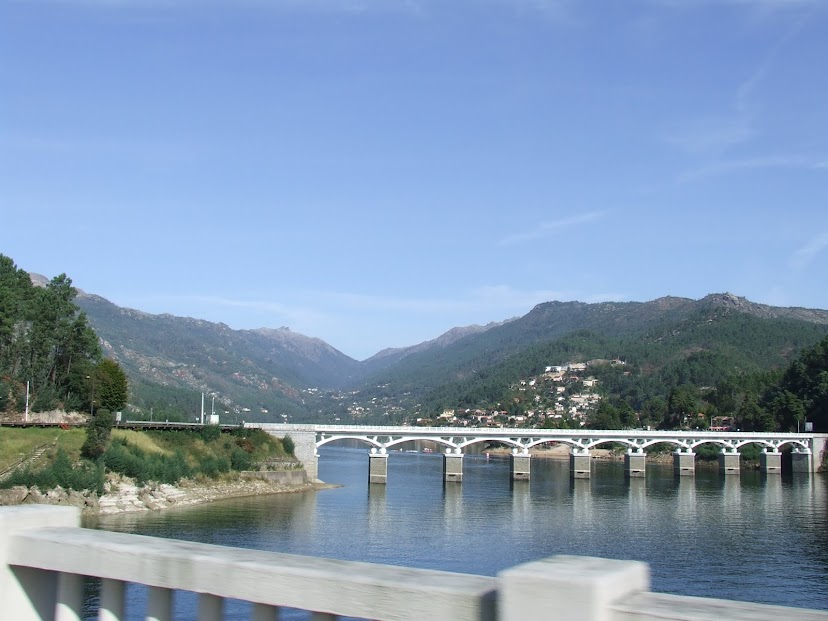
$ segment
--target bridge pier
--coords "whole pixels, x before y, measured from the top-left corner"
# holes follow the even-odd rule
[[[387,469],[388,455],[385,448],[378,449],[379,451],[375,448],[371,448],[369,455],[369,483],[387,484]]]
[[[760,452],[760,469],[763,474],[781,474],[781,454],[777,449],[769,450],[766,447],[761,454]]]
[[[292,429],[282,433],[282,437],[286,435],[290,436],[294,443],[294,455],[302,464],[306,472],[309,481],[312,482],[316,481],[318,477],[318,457],[316,443],[316,436],[315,432],[296,429]],[[279,437],[278,434],[268,430],[268,432]]]
[[[695,454],[691,449],[687,449],[684,453],[679,447],[673,454],[673,464],[674,476],[695,476]]]
[[[624,457],[624,464],[625,476],[628,478],[640,478],[646,476],[646,454],[641,449],[637,449],[634,453],[630,448]]]
[[[570,477],[574,479],[589,479],[591,471],[591,456],[588,449],[583,449],[573,448],[570,454]]]
[[[528,481],[530,478],[530,465],[531,457],[527,449],[523,449],[523,453],[518,453],[518,449],[516,447],[510,456],[510,472],[511,480],[515,481],[519,480],[524,481]]]
[[[792,471],[796,473],[809,473],[813,471],[812,462],[812,451],[808,448],[803,449],[795,448],[792,453]]]
[[[732,449],[729,453],[726,449],[722,449],[718,456],[719,472],[725,475],[740,475],[740,454],[736,449]]]
[[[446,449],[443,459],[443,474],[444,482],[462,482],[462,467],[463,455],[460,449],[454,449],[454,453],[451,449]]]

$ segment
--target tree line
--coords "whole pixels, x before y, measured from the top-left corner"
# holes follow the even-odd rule
[[[89,324],[86,316],[74,303],[77,291],[64,273],[54,278],[43,287],[33,285],[29,274],[16,266],[11,258],[0,254],[0,411],[19,414],[25,410],[27,399],[30,412],[57,410],[94,412],[98,410],[119,411],[126,405],[128,394],[127,377],[117,362],[104,358],[97,336]]]

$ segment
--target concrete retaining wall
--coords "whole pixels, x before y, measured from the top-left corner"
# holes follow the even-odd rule
[[[296,470],[274,471],[248,471],[243,473],[244,475],[262,479],[278,484],[289,486],[297,486],[306,484],[308,481],[308,476],[304,469],[294,469]]]

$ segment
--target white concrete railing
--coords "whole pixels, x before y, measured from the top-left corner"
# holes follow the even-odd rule
[[[277,620],[279,606],[313,611],[311,618],[320,621],[343,616],[382,620],[432,619],[449,621],[480,620],[533,621],[561,619],[568,621],[725,621],[729,619],[828,621],[828,612],[739,602],[649,593],[649,569],[645,563],[581,557],[554,557],[501,571],[497,578],[291,555],[79,528],[79,513],[73,508],[32,505],[0,508],[0,617],[13,621],[77,621],[83,618],[83,576],[102,579],[98,620],[119,621],[125,617],[125,583],[148,585],[146,621],[173,620],[173,592],[179,590],[199,593],[198,621],[222,620],[224,597],[253,602],[251,620]]]

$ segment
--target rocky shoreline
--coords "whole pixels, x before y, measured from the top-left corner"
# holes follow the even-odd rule
[[[133,512],[154,511],[170,508],[191,506],[226,499],[270,494],[302,492],[337,487],[319,481],[298,483],[269,480],[251,474],[216,481],[210,480],[199,481],[183,480],[176,485],[150,483],[140,486],[127,477],[113,477],[108,480],[104,494],[100,497],[93,493],[57,488],[44,492],[37,489],[19,486],[0,491],[0,505],[41,504],[72,506],[78,507],[86,515],[102,516]]]

